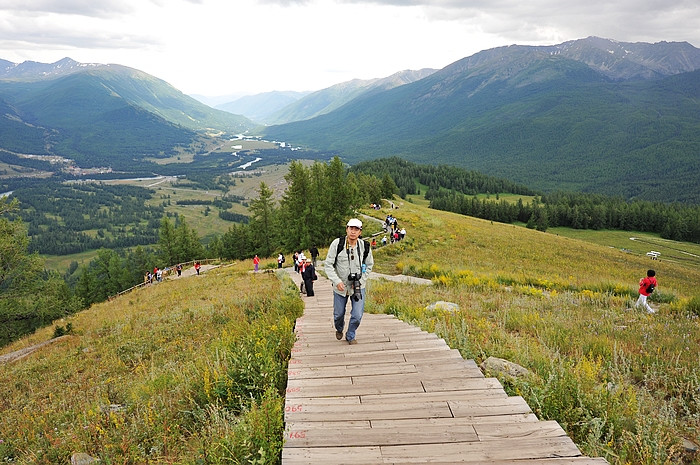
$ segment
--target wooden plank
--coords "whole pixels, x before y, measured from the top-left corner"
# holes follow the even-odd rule
[[[300,429],[296,426],[285,431],[285,447],[307,447],[372,446],[414,444],[449,443],[460,442],[477,441],[478,438],[471,425],[453,426],[447,429],[440,425],[427,426],[418,430],[411,426],[399,427],[356,428],[349,432],[344,428],[321,427],[305,429]]]
[[[285,421],[285,430],[305,430],[319,428],[351,429],[371,428],[372,424],[369,420],[351,420],[339,421],[325,420],[323,421],[301,422],[293,422]]]
[[[351,420],[394,419],[419,418],[452,418],[452,413],[446,401],[434,401],[432,402],[413,402],[405,404],[372,404],[366,405],[362,404],[350,407],[344,405],[322,404],[314,404],[306,405],[300,404],[300,408],[295,411],[290,410],[285,413],[285,421],[292,422],[306,422],[328,420],[342,421]]]
[[[291,387],[286,389],[286,395],[288,398],[309,397],[329,397],[377,394],[385,394],[405,392],[424,392],[423,386],[419,380],[408,380],[398,384],[380,385],[362,385],[340,386]]]
[[[295,405],[299,405],[300,403],[307,404],[327,404],[332,403],[338,405],[356,405],[361,403],[360,396],[337,396],[335,397],[307,397],[285,398],[285,406],[294,404]]]
[[[353,384],[352,377],[335,377],[333,378],[302,378],[288,379],[287,386],[289,388],[305,386],[303,387],[332,386],[349,386]]]
[[[294,379],[323,378],[347,376],[348,377],[355,375],[363,374],[367,375],[380,374],[418,373],[418,370],[415,365],[401,362],[387,364],[382,363],[367,365],[336,366],[320,368],[304,368],[294,371],[294,375],[288,375],[288,379]]]
[[[432,380],[430,379],[423,380],[423,385],[426,392],[467,390],[472,389],[502,389],[500,382],[495,378],[445,378]]]
[[[439,382],[447,377],[459,376],[458,380],[472,380],[478,383],[483,383],[486,378],[471,378],[464,376],[460,376],[460,373],[454,370],[449,370],[445,371],[425,371],[414,373],[392,374],[366,375],[351,376],[352,384],[359,385],[370,383],[395,383],[407,379],[419,379],[425,382]]]
[[[320,428],[365,428],[369,427],[378,428],[409,428],[417,431],[425,428],[438,427],[447,430],[453,427],[471,426],[476,429],[482,426],[494,425],[499,426],[506,424],[515,426],[529,424],[538,425],[539,421],[534,414],[520,414],[512,415],[471,418],[416,418],[384,420],[352,420],[334,421],[330,420],[316,421],[286,421],[285,424],[288,429],[294,429],[298,430]],[[526,426],[522,427],[527,430]]]
[[[381,403],[403,403],[410,399],[431,400],[472,400],[481,399],[504,398],[508,397],[507,393],[501,389],[484,389],[482,390],[454,391],[439,391],[433,392],[411,393],[384,394],[380,395],[364,395],[360,397],[360,402],[364,404]]]
[[[605,459],[601,458],[582,457],[572,457],[545,459],[531,459],[514,462],[513,460],[508,460],[504,461],[500,460],[493,461],[489,461],[487,465],[512,465],[516,464],[527,465],[609,465]],[[454,462],[433,461],[432,459],[429,463],[432,465],[454,465]],[[402,465],[425,465],[425,461],[421,462],[403,462]]]
[[[531,413],[531,409],[522,397],[517,396],[515,397],[509,397],[502,399],[496,399],[469,401],[456,400],[448,402],[454,417],[456,418],[465,417],[477,417],[497,415],[501,415],[522,414]]]
[[[289,370],[294,370],[298,368],[315,367],[319,368],[333,366],[345,366],[357,364],[369,364],[391,362],[405,362],[404,354],[397,352],[385,352],[379,357],[375,354],[342,354],[307,356],[302,358],[294,357],[289,361]]]
[[[384,464],[381,454],[380,447],[335,447],[313,448],[288,448],[284,447],[282,453],[282,465],[319,465],[323,464],[344,465],[367,465]]]
[[[446,428],[456,425],[473,425],[495,423],[493,424],[514,423],[521,423],[530,422],[534,423],[539,421],[534,414],[518,414],[514,415],[495,416],[472,418],[441,418],[419,419],[383,420],[371,420],[372,426],[381,427],[391,426],[412,425],[417,428],[421,428],[427,425],[438,424]]]
[[[398,343],[394,342],[372,342],[353,345],[349,345],[345,340],[335,341],[328,345],[324,345],[321,347],[300,347],[292,349],[292,356],[321,355],[327,354],[331,355],[336,354],[340,354],[364,352],[382,352],[388,350],[398,350]]]
[[[405,358],[406,362],[412,363],[416,363],[423,362],[430,360],[445,359],[450,358],[448,359],[464,360],[459,352],[455,349],[448,349],[450,350],[433,351],[405,352]]]
[[[480,441],[499,441],[504,438],[512,438],[519,437],[523,438],[542,437],[559,437],[566,436],[566,433],[556,421],[537,421],[537,422],[521,424],[505,423],[486,424],[482,423],[474,423],[473,425]]]
[[[400,464],[417,461],[417,459],[427,459],[438,458],[442,461],[454,463],[484,463],[496,460],[514,460],[571,457],[582,455],[578,449],[568,437],[557,437],[555,438],[516,439],[504,439],[496,446],[492,443],[474,442],[385,446],[381,446],[381,453],[384,460],[389,463]]]

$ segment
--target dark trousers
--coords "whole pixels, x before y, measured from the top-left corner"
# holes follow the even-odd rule
[[[304,286],[306,291],[306,295],[309,296],[314,296],[313,284],[313,280],[311,279],[304,279]]]

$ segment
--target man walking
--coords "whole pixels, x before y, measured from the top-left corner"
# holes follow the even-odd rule
[[[317,267],[317,259],[319,255],[319,252],[317,247],[316,246],[312,246],[310,249],[311,259],[312,257],[312,263],[314,267]]]
[[[364,311],[364,305],[366,294],[366,284],[368,275],[371,271],[374,263],[371,247],[365,240],[359,240],[362,229],[362,223],[359,219],[353,218],[348,221],[346,228],[346,236],[335,239],[330,245],[324,266],[327,275],[333,284],[334,296],[334,324],[336,331],[336,339],[341,340],[343,336],[346,308],[349,297],[351,301],[351,316],[345,338],[349,344],[356,344],[356,331],[360,324]]]

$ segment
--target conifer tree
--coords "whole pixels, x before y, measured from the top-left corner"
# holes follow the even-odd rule
[[[251,237],[253,240],[254,250],[250,252],[250,256],[257,254],[263,257],[267,257],[271,255],[277,246],[276,238],[278,237],[275,219],[275,208],[273,196],[273,191],[262,181],[258,190],[260,196],[256,199],[252,200],[249,207],[252,215],[249,227],[251,231]]]
[[[69,290],[65,282],[57,273],[44,271],[44,261],[36,254],[28,254],[29,239],[24,225],[20,218],[11,220],[6,216],[18,210],[19,205],[16,199],[11,201],[4,197],[0,199],[0,347],[56,319],[72,313],[79,309],[80,303]]]
[[[177,243],[174,226],[167,216],[162,217],[159,233],[158,252],[158,257],[162,263],[158,266],[161,268],[170,264],[174,264],[177,260]]]
[[[318,204],[313,206],[311,180],[310,171],[298,161],[292,161],[288,173],[285,177],[288,184],[281,201],[279,214],[280,224],[284,227],[285,233],[281,238],[282,245],[287,251],[300,247],[304,249],[310,247],[311,238],[309,232],[316,225],[308,225],[311,208],[319,208]]]

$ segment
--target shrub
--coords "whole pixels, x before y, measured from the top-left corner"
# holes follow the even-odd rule
[[[220,446],[223,450],[223,456],[229,458],[228,463],[235,463],[255,465],[275,465],[280,463],[283,444],[284,415],[283,410],[284,400],[275,389],[267,388],[259,399],[255,401],[242,413],[229,436],[220,441]]]
[[[700,296],[695,296],[690,299],[686,305],[686,308],[687,312],[696,316],[700,316]]]

